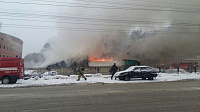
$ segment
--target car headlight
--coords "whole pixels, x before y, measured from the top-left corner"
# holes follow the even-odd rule
[[[114,75],[115,77],[120,75],[120,73],[115,73]]]

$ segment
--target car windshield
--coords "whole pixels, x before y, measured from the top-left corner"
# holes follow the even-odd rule
[[[145,68],[141,68],[141,71],[145,72],[149,71],[153,71],[153,68],[149,67],[143,67]]]
[[[135,69],[135,68],[136,67],[132,66],[130,67],[124,71],[131,71]]]
[[[134,71],[136,72],[140,72],[141,70],[141,68],[135,68]]]
[[[138,70],[143,69],[150,69],[150,67],[146,66],[132,66],[130,67],[124,71],[133,71],[134,70],[135,72],[136,69],[140,69]]]

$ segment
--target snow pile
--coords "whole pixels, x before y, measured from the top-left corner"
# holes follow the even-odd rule
[[[158,77],[155,77],[157,78],[153,80],[149,80],[135,79],[135,78],[130,80],[130,81],[112,80],[110,79],[111,75],[103,75],[99,73],[97,74],[85,74],[85,75],[87,78],[86,82],[82,77],[80,80],[81,81],[76,81],[78,77],[78,75],[72,75],[68,76],[62,75],[49,76],[45,76],[41,78],[37,77],[26,80],[21,79],[16,82],[18,83],[14,84],[10,84],[4,85],[5,84],[0,84],[0,88],[4,88],[21,87],[33,87],[42,86],[59,85],[67,85],[80,84],[84,84],[105,83],[139,83],[156,82],[173,81],[183,80],[190,79],[200,79],[200,73],[179,73],[181,74],[174,73],[168,74],[170,73],[159,73]]]
[[[200,74],[194,73],[190,73],[192,74],[188,73],[183,73],[185,74],[181,73],[177,74],[178,73],[173,73],[169,74],[165,73],[159,73],[158,77],[157,78],[158,81],[176,81],[180,80],[193,79],[200,79]]]

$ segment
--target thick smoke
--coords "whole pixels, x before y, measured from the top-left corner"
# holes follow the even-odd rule
[[[179,23],[200,24],[200,15],[197,13],[180,12],[170,11],[159,11],[137,10],[127,10],[119,9],[113,10],[95,9],[91,9],[70,8],[66,9],[59,9],[64,10],[63,15],[69,16],[69,12],[74,13],[76,17],[80,17],[80,19],[68,20],[70,18],[66,18],[66,20],[58,20],[57,25],[58,28],[63,27],[67,27],[72,28],[67,30],[60,30],[57,37],[52,38],[48,41],[51,43],[51,49],[44,53],[46,59],[42,66],[46,66],[60,61],[73,59],[77,61],[81,61],[87,57],[104,58],[112,58],[116,60],[121,60],[127,58],[136,59],[140,60],[143,64],[154,65],[158,65],[167,64],[185,58],[197,58],[194,56],[200,55],[200,43],[200,35],[191,32],[200,32],[200,26],[189,25],[181,24],[176,24]],[[155,2],[148,2],[148,5],[161,5],[160,7],[164,6],[169,8],[158,8],[161,9],[181,9],[187,10],[196,9],[190,5],[197,3],[199,5],[200,1],[197,0],[187,1],[184,2],[189,6],[171,4],[172,0],[167,4],[159,4]],[[68,21],[76,23],[86,23],[84,24],[61,23],[59,22]],[[147,4],[144,0],[137,3],[143,4]],[[81,28],[86,31],[77,31],[77,28]],[[110,18],[108,19],[100,20],[96,18]],[[148,21],[146,22],[135,22],[133,21]],[[133,7],[139,8],[143,6],[138,7],[134,5]],[[92,24],[102,24],[100,25],[90,25]],[[121,2],[119,0],[112,2]],[[116,20],[124,20],[122,21],[114,21]],[[177,4],[182,4],[178,2],[177,2]],[[102,31],[98,29],[104,29]],[[84,19],[87,17],[89,19]],[[160,0],[156,1],[161,2]]]

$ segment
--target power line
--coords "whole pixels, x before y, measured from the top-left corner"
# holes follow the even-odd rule
[[[110,20],[110,22],[106,22],[104,23],[103,21],[99,21],[94,23],[91,21],[95,21],[95,19],[93,18],[94,20],[90,19],[92,20],[85,19],[80,21],[81,20],[77,21],[76,19],[73,19],[66,21],[67,20],[63,21],[59,21],[55,22],[57,21],[43,20],[32,20],[28,19],[30,20],[24,19],[12,19],[6,18],[2,18],[0,19],[15,20],[21,20],[28,21],[43,22],[47,22],[64,23],[72,24],[75,25],[73,24],[80,25],[95,25],[108,26],[129,27],[147,27],[149,26],[145,26],[143,25],[148,25],[148,23],[151,27],[152,24],[156,26],[156,24],[159,28],[159,24],[161,26],[167,25],[172,26],[169,28],[174,28],[183,27],[180,29],[189,29],[187,28],[194,29],[199,29],[200,24],[184,23],[183,22],[177,23],[168,23],[164,21],[156,21],[140,20],[130,20],[132,21],[128,20],[127,21],[125,20],[120,20],[120,19],[116,21],[115,22],[115,18],[112,22],[112,19],[108,19]],[[126,24],[125,23],[130,25],[123,25]],[[136,24],[136,25],[132,25],[132,24]],[[140,25],[137,25],[138,23]],[[81,19],[80,17],[79,19]],[[199,28],[196,28],[197,27]]]
[[[10,11],[8,12],[12,11],[13,13],[13,11],[18,12],[23,12],[28,11],[30,13],[41,13],[39,14],[43,13],[47,14],[45,13],[49,14],[53,14],[54,13],[55,16],[56,14],[57,16],[58,12],[52,12],[47,11],[49,12],[45,11],[37,11],[31,10],[27,10],[23,11],[25,10],[11,9],[4,9],[0,8],[1,11],[5,10],[6,11]],[[104,15],[98,15],[94,14],[96,15],[81,14],[77,14],[76,15],[88,16],[96,16],[94,17],[101,16],[106,16]],[[75,13],[69,13],[67,14],[75,15],[75,14]],[[119,16],[108,16],[110,17],[114,17],[114,18]],[[34,0],[34,1],[35,1],[36,0]],[[127,17],[126,16],[126,18],[127,18]]]
[[[138,26],[140,25],[132,25],[116,24],[105,24],[91,23],[75,22],[77,21],[73,22],[69,21],[71,22],[62,21],[64,22],[60,21],[57,21],[59,22],[55,22],[58,23],[68,24],[79,25],[91,25],[95,26],[93,25],[101,26],[105,26],[120,27],[129,27],[127,28],[134,27],[139,27],[154,28],[165,28],[167,27],[162,27],[158,25],[159,26],[154,25],[154,27],[151,25],[148,26],[146,25],[147,26],[143,25]],[[24,21],[31,22],[29,21],[40,22],[54,22],[56,21],[52,21],[46,20],[48,21],[44,20],[36,20],[20,19],[16,19],[4,18],[0,18],[0,19],[13,20]],[[170,28],[174,28],[187,29],[200,29],[198,28],[184,27],[185,28],[181,27],[182,28],[178,27],[174,27],[173,25],[177,25],[188,26],[193,26],[192,24],[180,23],[175,23],[177,24],[172,24]],[[145,24],[150,24],[153,22],[151,21],[144,21],[146,22],[150,22]],[[197,24],[194,25],[196,26],[200,25],[200,24],[195,25]],[[135,22],[137,22],[136,20]],[[161,25],[163,25],[162,23]]]
[[[1,12],[0,13],[2,14],[11,16],[16,15],[20,15],[21,18],[23,16],[28,17],[35,18],[37,17],[42,18],[40,17],[54,19],[59,19],[77,21],[79,20],[84,21],[89,21],[90,23],[72,22],[56,22],[59,23],[65,23],[83,25],[94,25],[115,26],[129,27],[131,26],[119,25],[111,25],[107,23],[131,23],[154,24],[162,24],[173,25],[190,26],[197,26],[200,24],[183,23],[172,23],[170,24],[166,22],[160,21],[151,21],[137,20],[121,19],[103,18],[94,17],[90,17],[72,16],[54,15],[45,14],[29,13],[10,12],[3,11]],[[106,20],[106,25],[105,24],[101,24],[95,23],[91,24],[91,20],[92,21],[105,22]],[[20,2],[8,2],[2,1],[5,3],[13,3],[26,4],[26,3]],[[19,25],[14,27],[37,27],[39,26],[27,26],[20,25],[22,26],[20,26]],[[28,20],[31,21],[39,22],[43,22],[45,21],[39,20]],[[40,26],[38,27],[41,28],[49,28],[49,26],[43,26],[45,27]],[[28,4],[33,4],[37,5],[39,3],[27,3]],[[149,27],[147,26],[136,26],[139,27]],[[49,5],[47,4],[39,4],[42,5]],[[159,9],[152,9],[155,10],[161,10]],[[197,28],[190,28],[193,29],[199,29]],[[113,7],[116,8],[120,8],[118,7]],[[185,10],[188,11],[192,11],[190,10]],[[61,28],[59,29],[63,29],[65,28]],[[83,9],[85,7],[84,5]],[[152,27],[150,26],[149,26],[150,28]],[[185,27],[184,27],[184,28],[188,29]],[[72,6],[75,7],[77,6]],[[47,21],[50,22],[52,21]],[[158,27],[161,28],[163,27]],[[93,29],[88,29],[91,30]],[[102,30],[101,28],[100,31]],[[1,0],[0,2],[2,2]],[[81,5],[83,5],[82,3]],[[105,8],[104,6],[103,8]],[[113,8],[112,6],[111,8]],[[144,10],[146,10],[145,8]],[[26,21],[25,19],[24,21]],[[163,28],[165,28],[164,26]],[[194,31],[193,33],[195,33]]]
[[[4,16],[8,15],[9,17],[13,16],[11,17],[16,17],[15,15],[17,15],[17,17],[21,17],[22,17],[22,14],[24,18],[25,17],[30,16],[32,17],[30,18],[35,18],[33,17],[32,16],[39,16],[36,18],[40,17],[39,18],[45,17],[46,18],[50,16],[51,17],[61,17],[59,18],[64,17],[68,17],[67,15],[65,16],[57,15],[56,12],[42,12],[46,14],[41,14],[41,11],[40,13],[36,12],[38,13],[20,13],[19,14],[20,10],[12,9],[4,9],[0,8],[0,10],[3,12],[0,12],[0,14],[4,14]],[[83,16],[90,17],[90,16],[94,17],[98,17],[99,18],[105,15],[95,15],[81,14],[67,13],[71,15],[73,15],[71,14],[75,15],[77,16],[71,16],[72,17],[76,17],[78,16],[76,15]],[[119,16],[109,16],[109,18],[119,18]],[[193,21],[191,22],[197,23],[199,22],[197,21]],[[50,15],[45,15],[47,14],[51,14],[54,13],[56,14]],[[132,19],[132,17],[125,17],[128,18]],[[16,12],[11,12],[8,10],[14,11]],[[32,12],[34,10],[27,10]],[[52,18],[47,18],[50,19],[54,19]],[[156,19],[155,17],[154,21]],[[199,25],[198,23],[197,25],[195,26]],[[2,11],[5,10],[7,11]],[[69,17],[68,19],[70,19]],[[21,16],[18,16],[19,15]]]
[[[138,2],[145,2],[149,4],[150,3],[162,4],[166,5],[166,4],[170,5],[181,6],[185,6],[183,7],[188,6],[186,7],[190,6],[199,8],[200,6],[200,5],[188,4],[179,3],[171,2],[164,2],[160,1],[146,0],[135,0]],[[79,1],[81,0],[77,0]]]
[[[2,3],[18,4],[31,5],[38,5],[45,6],[43,5],[53,6],[57,6],[61,7],[59,6],[75,7],[78,8],[76,7],[83,8],[91,8],[106,9],[121,10],[136,10],[151,11],[157,11],[172,12],[179,12],[192,13],[196,13],[200,11],[198,10],[187,10],[171,9],[164,9],[148,8],[133,8],[127,7],[129,8],[125,7],[121,7],[107,6],[100,6],[102,5],[96,6],[87,6],[81,5],[77,6],[67,5],[62,5],[46,4],[33,3],[17,2],[10,2],[0,1]]]
[[[44,13],[47,14],[45,13],[52,14],[63,14],[58,12],[53,11],[55,12],[51,11],[40,11],[30,10],[26,10],[12,9],[8,9],[0,8],[0,12],[1,11],[5,12],[4,11],[10,12],[14,12],[12,11],[17,12],[31,13]],[[70,14],[76,14],[74,13],[67,13]]]
[[[196,5],[192,4],[193,5],[180,3],[168,2],[157,1],[149,0],[137,0],[133,2],[140,2],[152,3],[167,4],[172,5],[176,5],[177,6],[178,5],[185,6],[189,7],[187,6],[198,7],[199,9],[200,5]],[[131,5],[134,5],[129,2],[120,2],[106,1],[98,0],[98,1],[84,0],[85,1],[81,0],[74,0],[76,1],[83,2],[87,2],[100,3],[115,4]],[[33,0],[36,1],[48,1],[46,0]],[[130,1],[132,2],[134,1]]]
[[[24,20],[26,19],[21,19],[23,17],[34,19],[33,18],[45,19],[49,19],[47,20],[43,20],[45,21],[40,20],[29,20],[32,21],[46,22],[46,21],[60,23],[64,23],[66,22],[62,22],[59,20],[66,21],[74,21],[78,22],[83,21],[91,23],[93,22],[98,23],[96,22],[108,24],[112,23],[112,24],[116,23],[133,24],[133,23],[152,24],[170,25],[189,26],[200,26],[199,21],[191,21],[194,23],[188,23],[187,21],[183,22],[176,22],[170,23],[172,22],[167,22],[166,20],[162,20],[150,21],[141,19],[139,20],[129,20],[133,18],[129,17],[125,17],[130,19],[111,19],[114,18],[120,18],[116,16],[114,16],[111,18],[101,18],[96,16],[99,16],[97,15],[88,15],[86,16],[98,17],[97,18],[85,17],[75,16],[71,16],[65,15],[67,16],[59,15],[51,15],[41,14],[23,13],[18,13],[4,12],[0,12],[0,14],[5,14],[2,16],[9,16],[9,18],[3,18],[1,19],[16,20]],[[20,18],[20,19],[8,19],[11,17],[15,17]],[[56,19],[54,20],[56,21],[49,21],[50,18],[52,20]],[[71,23],[72,22],[68,22],[66,23]],[[177,21],[179,21],[178,19]]]
[[[77,29],[71,28],[67,29],[67,28],[62,29],[50,28],[42,28],[28,27],[14,26],[3,26],[6,27],[23,28],[37,29],[37,30],[41,29],[42,30],[52,30],[67,31],[71,31],[86,32],[92,33],[103,32],[112,32],[121,33],[125,33],[125,32],[129,33],[131,31],[122,31],[118,30],[120,31],[106,30],[101,30],[103,31],[99,30],[94,31],[96,30],[79,29],[81,28]],[[200,35],[200,32],[176,32],[166,33],[162,32],[164,33],[160,32],[156,32],[153,34],[161,34],[165,35],[169,34],[170,35],[174,34],[179,35]]]
[[[199,26],[200,24],[183,23],[169,23],[161,21],[152,21],[136,20],[126,20],[120,19],[104,18],[96,18],[86,17],[70,16],[53,15],[41,14],[36,14],[24,13],[14,13],[4,12],[0,12],[1,13],[9,14],[9,16],[12,15],[18,15],[20,14],[20,18],[21,17],[22,17],[21,15],[27,16],[31,16],[32,19],[33,17],[32,16],[39,16],[36,18],[40,17],[38,18],[45,17],[56,17],[63,18],[63,20],[69,19],[73,21],[81,20],[82,21],[90,21],[89,25],[100,25],[102,24],[90,24],[92,20],[93,21],[97,21],[100,22],[104,21],[108,22],[107,21],[114,23],[115,22],[120,23],[124,22],[122,23],[135,23],[150,24],[154,24],[169,25],[190,26]],[[44,20],[46,21],[38,20],[30,20],[33,21],[48,22],[52,22],[54,21],[50,21],[46,20],[48,21]],[[59,22],[61,21],[57,22],[58,23],[69,23],[73,24],[72,22]],[[123,25],[106,25],[109,26],[125,26]],[[79,23],[81,22],[78,23],[77,24],[89,24],[87,23]],[[10,19],[13,20],[20,20],[18,19]],[[5,18],[8,19],[10,18]],[[24,19],[19,19],[22,20]],[[75,23],[73,23],[75,24],[77,23]],[[108,24],[107,22],[106,24]]]
[[[20,13],[8,12],[4,12],[0,11],[0,13],[2,13],[12,15],[19,15],[30,16],[45,17],[50,17],[61,18],[66,20],[67,19],[77,19],[81,20],[79,19],[84,20],[82,19],[87,20],[95,20],[104,21],[108,21],[123,22],[135,22],[132,20],[119,19],[105,18],[100,18],[90,17],[86,17],[72,16],[59,15],[55,15],[43,14],[38,14],[24,13]],[[164,23],[162,22],[151,22],[154,23]],[[147,22],[145,21],[139,21],[142,22]]]
[[[111,19],[114,18],[120,18],[117,16],[112,16],[108,18],[101,18],[100,19],[101,15],[83,15],[85,16],[81,15],[75,16],[63,15],[65,16],[61,15],[51,15],[36,13],[24,13],[14,12],[10,12],[0,11],[0,14],[3,14],[3,16],[16,17],[25,17],[30,18],[29,16],[31,16],[31,18],[38,18],[43,19],[43,18],[48,19],[53,19],[62,20],[71,19],[75,20],[73,19],[77,19],[81,20],[80,19],[88,20],[92,21],[90,20],[107,21],[113,21],[111,20],[119,22],[121,21],[124,22],[130,22],[133,20],[128,20],[133,18],[131,17],[125,17],[129,19],[124,20],[126,19],[115,20],[117,19]],[[95,17],[96,18],[91,18],[91,17]],[[165,22],[160,22],[163,23],[167,23]],[[195,22],[194,20],[193,22]],[[35,17],[36,16],[38,17]],[[50,17],[52,18],[49,18]]]
[[[56,27],[58,28],[47,26],[42,26],[28,25],[24,25],[8,24],[4,24],[6,28],[7,27],[13,27],[22,28],[26,28],[41,29],[47,29],[56,30],[54,29],[59,30],[68,30],[72,31],[70,30],[77,31],[85,31],[92,32],[90,31],[97,32],[129,32],[132,30],[114,30],[110,29],[112,30],[106,29],[97,29],[91,28],[93,29],[89,28],[85,28],[77,27],[79,28],[65,27]],[[179,32],[163,31],[148,31],[151,32],[154,34],[186,34],[195,35],[199,35],[200,33],[200,32]]]
[[[200,5],[191,4],[193,5],[181,3],[169,2],[156,1],[150,0],[144,0],[145,2],[154,3],[160,3],[165,4],[178,5],[186,6],[190,6],[195,7],[193,6],[197,7],[200,7]]]
[[[131,3],[129,2],[130,3],[124,2],[119,2],[103,1],[91,1],[83,0],[85,1],[81,0],[75,0],[75,1],[91,3],[99,3],[113,5],[119,5],[132,6],[130,7],[136,6],[151,7],[156,8],[154,7],[167,8],[179,9],[183,9],[184,8],[169,7],[158,5],[153,5],[147,4],[149,5],[145,4],[144,5],[145,2],[150,3],[165,3],[165,5],[168,4],[173,4],[177,5],[175,6],[180,5],[177,3],[160,2],[150,1],[132,1]],[[86,5],[90,5],[99,6],[101,5],[88,4],[76,3],[62,2],[50,0],[33,0],[31,1],[36,1],[50,3],[48,2],[52,3],[71,4]],[[193,6],[193,7],[195,6],[199,8],[200,6],[200,5],[188,5],[187,3],[187,8],[189,6]],[[143,2],[143,3],[143,4],[136,4],[139,2]],[[180,4],[181,5],[182,5],[186,6],[186,4]],[[134,2],[134,4],[132,3]]]
[[[9,14],[9,16],[12,15],[20,15],[21,18],[22,16],[22,15],[26,17],[27,15],[28,17],[31,16],[31,18],[35,18],[32,16],[37,16],[37,18],[41,18],[43,17],[48,18],[46,17],[51,17],[50,19],[54,18],[58,19],[57,18],[64,20],[68,19],[70,20],[74,20],[89,21],[102,21],[111,22],[115,22],[120,23],[118,22],[129,23],[136,23],[134,22],[140,23],[144,23],[148,22],[146,23],[150,22],[154,24],[165,24],[168,22],[158,21],[151,21],[139,20],[133,21],[135,20],[124,19],[120,19],[104,18],[88,17],[73,16],[57,15],[42,14],[38,14],[24,13],[19,13],[5,12],[1,12],[0,10],[0,13],[7,14]],[[188,25],[188,23],[174,23],[177,24]],[[198,26],[200,24],[191,24],[194,26]]]

